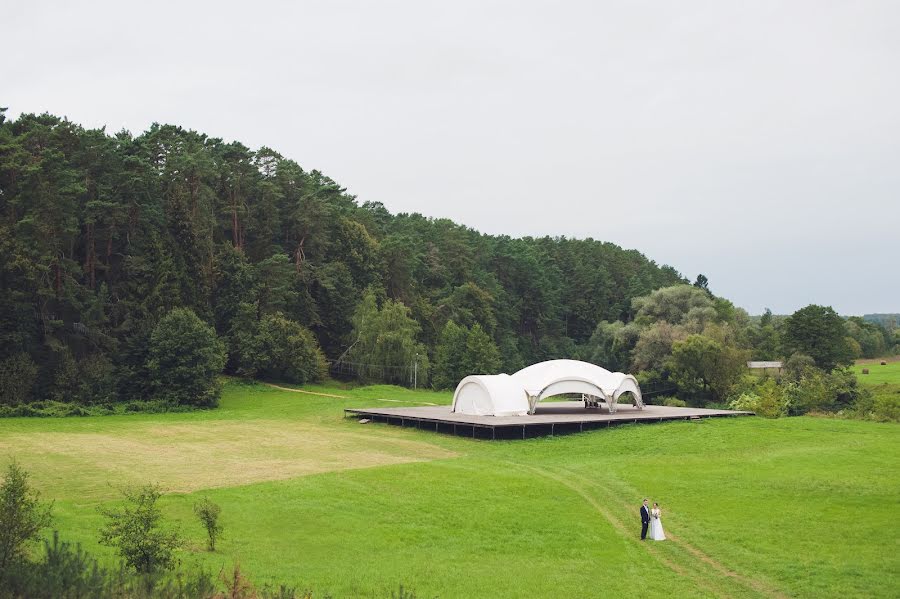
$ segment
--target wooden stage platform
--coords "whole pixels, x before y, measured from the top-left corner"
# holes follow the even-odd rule
[[[482,439],[521,439],[549,435],[564,434],[614,426],[622,424],[660,422],[670,420],[694,420],[713,417],[725,417],[754,415],[750,412],[693,408],[687,408],[647,405],[642,411],[630,405],[619,405],[616,413],[610,414],[605,406],[600,408],[585,408],[583,402],[577,401],[549,402],[539,404],[534,415],[497,417],[489,416],[475,416],[451,413],[450,406],[429,406],[421,407],[345,409],[345,416],[373,421]]]

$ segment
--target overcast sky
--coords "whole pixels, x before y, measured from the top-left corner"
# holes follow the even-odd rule
[[[900,312],[900,1],[531,2],[448,1],[358,2],[46,2],[0,2],[0,105],[9,106],[9,116],[45,110],[91,127],[140,132],[154,121],[172,123],[254,147],[270,146],[308,169],[319,168],[364,201],[381,201],[392,211],[448,217],[489,234],[592,237],[636,249],[690,277],[706,273],[712,290],[752,312],[789,313],[809,303],[832,305],[841,313]]]

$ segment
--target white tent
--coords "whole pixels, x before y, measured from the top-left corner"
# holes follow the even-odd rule
[[[529,410],[529,403],[527,395],[522,387],[514,383],[512,377],[506,374],[497,375],[471,375],[464,378],[459,384],[454,395],[452,412],[474,415],[506,416],[527,414]]]
[[[633,376],[618,372],[614,373],[593,364],[574,360],[554,360],[535,364],[510,375],[475,375],[464,378],[459,384],[454,395],[452,411],[465,414],[499,416],[533,414],[538,402],[548,397],[570,393],[577,393],[587,396],[600,398],[605,401],[611,413],[615,413],[618,400],[626,391],[632,393],[638,410],[644,408],[639,385]]]

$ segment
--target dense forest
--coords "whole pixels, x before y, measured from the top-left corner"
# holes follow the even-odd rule
[[[100,401],[144,400],[159,394],[172,370],[191,366],[165,363],[175,346],[161,338],[190,329],[198,336],[210,327],[223,345],[225,372],[302,381],[320,377],[326,368],[334,373],[404,383],[430,384],[429,363],[441,362],[437,344],[451,320],[475,346],[484,345],[488,362],[507,372],[541,359],[570,355],[590,339],[599,321],[631,320],[633,299],[658,288],[686,282],[675,269],[655,263],[636,251],[592,239],[491,237],[445,219],[433,219],[417,214],[390,214],[381,203],[359,202],[325,174],[307,170],[268,147],[255,150],[171,125],[154,125],[141,135],[90,130],[56,116],[25,114],[13,121],[0,116],[0,395],[6,404],[42,399]],[[208,367],[214,368],[219,357],[211,355]],[[298,352],[307,358],[300,364],[293,358]]]
[[[391,213],[380,203],[360,202],[324,173],[306,170],[268,147],[255,150],[171,125],[154,125],[141,135],[90,130],[56,116],[26,114],[13,121],[0,115],[0,414],[54,413],[59,404],[107,406],[138,410],[217,405],[220,373],[305,384],[329,377],[450,389],[469,372],[512,372],[537,361],[561,357],[588,360],[609,368],[637,373],[645,389],[665,389],[679,397],[657,399],[679,403],[731,405],[779,414],[841,409],[860,404],[854,376],[842,368],[859,356],[871,357],[897,351],[900,340],[896,322],[841,317],[828,307],[811,305],[786,318],[767,313],[757,319],[712,292],[703,274],[691,285],[672,267],[658,265],[637,251],[590,239],[492,237],[445,219]],[[787,376],[771,381],[746,376],[747,359],[788,359]]]

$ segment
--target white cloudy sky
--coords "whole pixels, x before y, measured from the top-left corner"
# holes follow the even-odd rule
[[[693,279],[700,271],[709,277],[712,289],[755,313],[767,306],[783,314],[813,302],[832,305],[844,314],[900,310],[900,2],[867,0],[506,2],[477,1],[309,2],[29,2],[0,2],[0,105],[9,106],[9,114],[48,111],[87,125],[140,132],[154,121],[171,122],[255,147],[267,144],[309,168],[320,168],[363,200],[381,201],[392,211],[447,217],[492,234],[591,236],[637,249]]]

